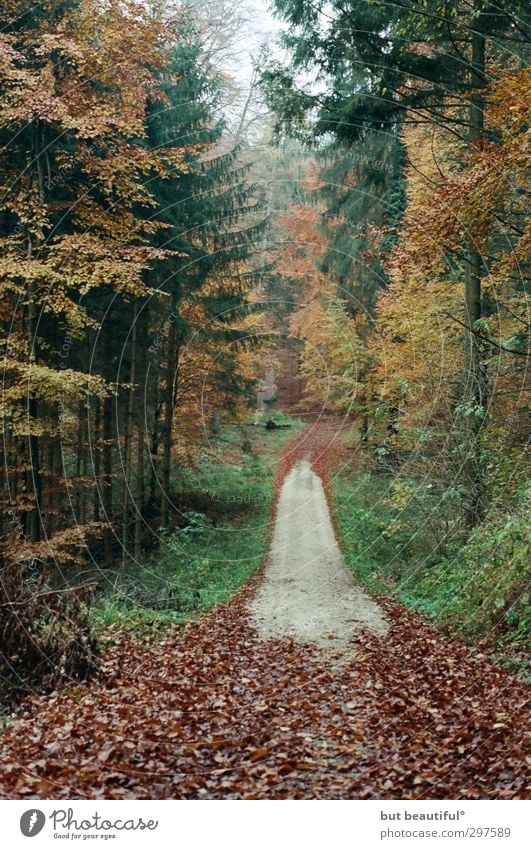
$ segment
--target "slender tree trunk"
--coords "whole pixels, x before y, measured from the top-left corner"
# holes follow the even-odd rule
[[[135,498],[136,507],[135,511],[134,534],[134,557],[136,561],[140,557],[142,546],[143,504],[144,500],[144,434],[143,421],[140,419],[137,431],[136,479]]]
[[[102,428],[103,446],[102,450],[103,478],[102,503],[105,523],[104,538],[105,566],[110,568],[113,563],[113,467],[113,404],[116,399],[112,393],[104,398],[102,404]],[[104,372],[107,382],[112,384],[115,379],[113,371],[114,367],[112,352],[112,322],[110,314],[108,314],[108,324],[104,330],[103,350]]]
[[[128,397],[128,404],[124,430],[124,445],[123,454],[124,476],[124,488],[122,522],[122,565],[126,563],[128,558],[129,538],[129,515],[132,451],[132,435],[133,431],[136,371],[137,314],[137,305],[135,301],[133,316],[133,323],[131,339],[131,359],[129,379],[130,387]]]
[[[100,497],[101,499],[100,486],[101,458],[101,403],[99,397],[95,401],[94,426],[93,461],[94,490],[93,513],[93,518],[95,522],[99,522],[100,518]]]
[[[28,450],[29,468],[26,473],[26,485],[27,491],[33,493],[34,505],[29,513],[27,530],[31,542],[40,542],[40,537],[42,498],[39,440],[37,435],[33,431],[33,427],[37,420],[39,414],[37,400],[31,386],[28,386],[27,408],[29,433],[28,438]],[[34,284],[30,283],[28,293],[27,340],[30,365],[35,362],[34,317],[35,312],[34,303]],[[32,257],[32,246],[30,237],[28,244],[28,258]]]
[[[27,489],[33,493],[34,505],[28,516],[28,530],[31,543],[40,541],[41,533],[42,489],[39,438],[33,431],[33,423],[38,420],[39,412],[36,396],[31,386],[29,386],[27,403],[29,432],[28,439],[28,448],[30,469],[27,475]],[[44,201],[45,194],[41,155],[45,146],[44,127],[38,120],[32,127],[33,137],[33,149],[35,168],[31,179],[36,183],[41,201]],[[36,363],[35,312],[35,282],[30,281],[28,287],[27,334],[29,364]],[[27,236],[27,258],[31,260],[39,249],[40,239],[35,243],[29,230]]]
[[[59,448],[57,444],[55,435],[49,437],[47,452],[47,463],[48,479],[46,512],[47,516],[46,521],[46,532],[49,538],[53,533],[55,528],[56,520],[55,512],[58,501],[58,489],[59,479],[56,473],[57,460],[56,458]]]
[[[76,493],[75,508],[76,521],[80,521],[81,508],[83,497],[83,488],[80,483],[82,465],[83,449],[85,441],[85,433],[83,413],[83,402],[80,402],[78,409],[78,427],[77,434],[76,457],[76,480],[75,489]]]
[[[153,414],[153,423],[151,432],[150,447],[150,479],[149,494],[150,502],[154,504],[156,499],[156,487],[158,476],[158,453],[160,433],[160,421],[161,405],[159,402],[159,383],[157,378],[154,383]]]
[[[168,344],[164,400],[164,410],[162,440],[162,447],[163,453],[161,475],[161,490],[160,523],[161,527],[167,527],[169,516],[170,490],[171,464],[172,429],[175,393],[176,355],[176,332],[175,323],[171,321],[168,337]]]
[[[113,533],[112,529],[113,511],[112,436],[113,436],[112,419],[113,396],[103,398],[103,414],[102,418],[103,434],[103,480],[102,503],[104,518],[106,525],[104,532],[105,567],[109,567],[113,565]]]
[[[34,502],[34,506],[30,512],[29,517],[29,533],[31,542],[39,542],[41,537],[40,530],[41,524],[42,492],[40,466],[40,462],[39,441],[36,435],[30,433],[29,440],[29,447],[30,463],[31,467],[28,473],[28,490],[33,491]],[[31,396],[28,401],[28,410],[31,428],[31,423],[37,421],[38,415],[37,403],[35,397]]]
[[[465,420],[465,449],[466,453],[464,470],[468,494],[466,511],[469,526],[474,526],[481,521],[484,509],[484,484],[481,457],[480,432],[483,420],[481,414],[486,404],[486,383],[481,361],[481,341],[476,331],[476,323],[482,316],[482,276],[483,260],[472,235],[467,246],[465,281],[465,373],[464,377],[465,399],[468,408]],[[484,130],[484,97],[482,91],[485,84],[485,37],[477,31],[472,34],[471,43],[471,83],[472,91],[469,114],[470,140],[471,148],[475,147]]]
[[[134,530],[134,558],[137,562],[141,555],[142,547],[144,512],[144,449],[146,412],[145,399],[145,386],[147,354],[146,347],[143,343],[147,336],[147,329],[149,325],[149,311],[146,304],[141,310],[138,317],[138,337],[140,341],[138,363],[137,367],[139,390],[136,411],[136,425],[137,435],[136,458],[135,503]]]
[[[10,503],[13,505],[18,505],[18,499],[21,487],[21,477],[19,465],[20,463],[20,454],[17,437],[13,433],[12,428],[10,428],[12,450],[10,455],[13,468],[10,490]],[[20,523],[20,527],[23,528],[24,522],[24,517],[17,510],[16,517]]]
[[[364,374],[363,376],[359,376],[364,380],[363,403],[363,409],[360,427],[360,441],[362,445],[367,445],[368,441],[369,427],[369,407],[372,393],[370,377],[368,380]]]
[[[81,526],[87,523],[87,486],[86,484],[88,468],[88,453],[87,438],[85,438],[81,447],[82,454],[81,467],[81,472],[83,480],[83,484],[80,488],[80,494],[81,498],[80,503],[79,519]],[[87,405],[84,403],[80,414],[83,415],[84,429],[84,434],[88,435],[89,431],[89,419],[88,421],[89,410]]]

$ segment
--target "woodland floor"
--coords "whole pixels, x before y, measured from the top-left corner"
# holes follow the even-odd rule
[[[236,597],[199,619],[157,638],[125,639],[105,651],[101,680],[25,700],[0,742],[0,795],[4,798],[187,798],[330,799],[523,798],[525,794],[524,740],[527,692],[517,680],[465,646],[440,635],[431,626],[399,605],[383,601],[378,606],[350,584],[350,576],[340,573],[356,604],[371,612],[355,625],[354,651],[350,653],[329,619],[329,604],[325,618],[306,617],[301,628],[287,629],[285,610],[276,626],[262,630],[268,603],[266,585],[279,579],[276,527],[269,564]],[[279,484],[292,468],[319,489],[303,461],[306,457],[327,488],[328,472],[342,456],[339,422],[325,419],[297,435],[284,451]],[[320,636],[329,626],[332,638],[325,650]],[[304,632],[308,618],[314,622],[314,631]],[[330,554],[330,538],[326,530],[324,544]]]

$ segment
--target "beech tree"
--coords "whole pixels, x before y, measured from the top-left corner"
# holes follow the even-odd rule
[[[159,226],[136,215],[135,206],[152,202],[144,180],[156,160],[161,171],[178,169],[184,158],[179,148],[151,152],[138,141],[143,136],[146,105],[155,88],[155,79],[146,64],[160,64],[157,29],[122,3],[101,7],[85,1],[64,7],[42,6],[29,12],[22,3],[13,5],[13,22],[3,35],[4,47],[2,131],[4,146],[2,169],[3,204],[2,219],[3,244],[2,277],[7,300],[4,309],[4,396],[8,478],[18,465],[15,490],[7,481],[7,500],[15,507],[30,541],[36,543],[56,524],[59,494],[63,472],[60,445],[62,427],[68,434],[72,404],[82,406],[89,393],[108,399],[111,388],[105,378],[75,367],[72,351],[95,322],[84,302],[96,289],[111,290],[128,299],[144,292],[143,270],[158,253],[144,243],[147,234]],[[53,464],[46,477],[51,496],[42,479],[45,450]],[[107,55],[108,64],[99,62],[99,51]]]

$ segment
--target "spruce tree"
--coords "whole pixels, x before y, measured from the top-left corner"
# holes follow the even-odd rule
[[[216,110],[221,82],[202,59],[202,43],[192,23],[172,48],[170,59],[160,75],[160,87],[164,97],[153,104],[148,122],[148,143],[154,149],[177,145],[187,145],[186,173],[174,181],[154,174],[150,186],[157,205],[156,219],[165,226],[152,237],[153,246],[173,253],[156,264],[146,275],[147,286],[163,296],[151,300],[140,309],[148,311],[153,334],[160,340],[152,349],[147,361],[153,377],[151,411],[146,417],[150,427],[151,499],[159,503],[159,525],[166,528],[170,512],[172,449],[176,428],[176,402],[179,391],[179,366],[181,354],[190,341],[206,345],[222,337],[228,345],[237,345],[242,333],[229,328],[247,309],[239,295],[237,279],[242,261],[249,255],[260,230],[253,188],[248,179],[247,166],[241,164],[238,149],[226,149],[223,135],[224,125]],[[182,304],[197,302],[206,325],[198,328],[183,312]],[[236,393],[246,390],[230,377],[235,364],[228,355],[224,361],[226,384]],[[145,360],[150,340],[144,339],[144,351],[139,346],[137,356]],[[206,281],[213,281],[207,293],[203,290]],[[216,318],[216,330],[208,324]],[[198,421],[198,439],[203,435]]]

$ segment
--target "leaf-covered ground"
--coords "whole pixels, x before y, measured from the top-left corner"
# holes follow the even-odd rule
[[[394,604],[384,604],[392,628],[384,639],[364,634],[350,663],[334,664],[317,648],[286,641],[261,642],[247,624],[246,602],[261,578],[259,574],[236,597],[201,619],[156,639],[125,639],[106,650],[101,681],[26,700],[0,743],[2,798],[269,798],[372,799],[471,798],[522,798],[525,794],[526,689],[513,678],[461,644],[443,637],[417,617]],[[287,455],[286,468],[300,451],[307,452],[310,437],[298,436]],[[326,471],[318,440],[313,451],[318,470]]]

